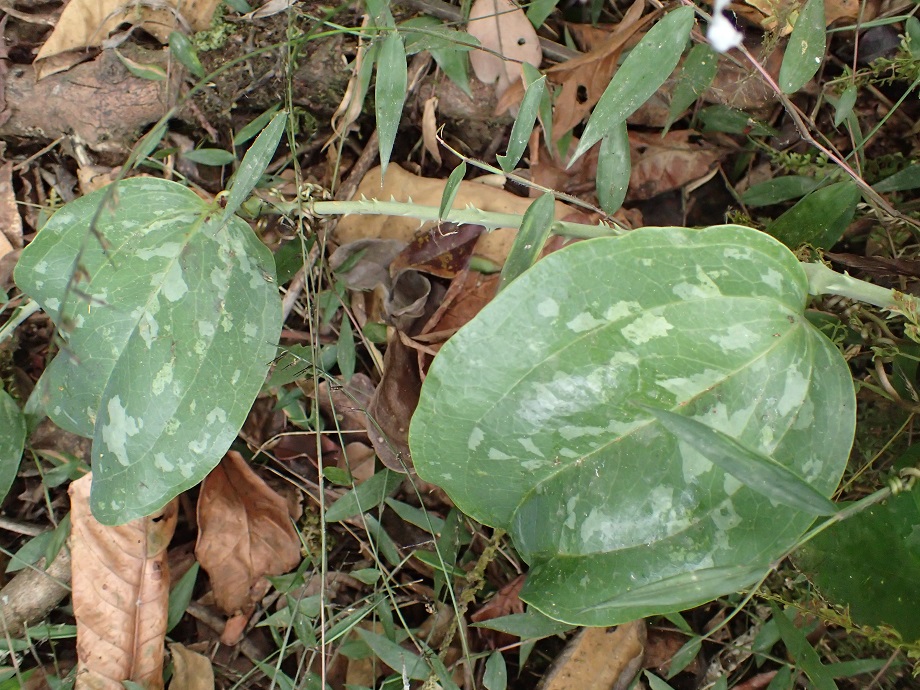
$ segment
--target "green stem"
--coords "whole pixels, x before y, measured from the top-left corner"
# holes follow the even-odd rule
[[[482,211],[472,207],[449,210],[442,219],[436,206],[422,206],[408,202],[384,201],[371,199],[358,201],[316,201],[309,204],[308,210],[317,215],[361,214],[368,215],[387,215],[417,218],[421,221],[443,221],[484,225],[487,229],[503,228],[519,228],[522,221],[522,215]],[[602,224],[593,225],[555,220],[549,232],[562,236],[583,239],[622,235],[625,231]],[[283,212],[287,212],[286,204],[275,203],[276,208]],[[292,203],[291,213],[295,211]]]
[[[915,297],[857,279],[845,274],[838,273],[821,263],[801,263],[808,278],[808,292],[813,295],[832,294],[856,300],[889,310],[907,314],[909,312],[917,313],[920,309],[920,301]]]
[[[0,343],[11,337],[16,328],[30,316],[41,309],[40,305],[32,299],[15,309],[11,317],[0,329]]]

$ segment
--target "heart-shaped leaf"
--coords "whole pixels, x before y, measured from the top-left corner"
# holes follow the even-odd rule
[[[677,228],[645,228],[621,237],[579,242],[547,257],[513,282],[442,348],[430,369],[410,431],[411,454],[420,477],[443,487],[461,510],[484,523],[507,529],[520,553],[532,566],[521,597],[553,618],[579,625],[610,625],[649,615],[682,609],[752,584],[797,540],[814,518],[757,493],[704,457],[694,445],[678,439],[635,403],[673,411],[701,422],[791,470],[826,497],[834,489],[845,466],[855,427],[855,399],[848,369],[837,349],[804,318],[807,278],[793,254],[776,240],[749,228],[722,226],[700,231]]]
[[[94,439],[92,505],[95,517],[104,524],[116,524],[150,514],[183,490],[195,485],[217,464],[237,434],[263,382],[280,334],[281,314],[271,254],[244,221],[233,215],[221,223],[218,210],[178,183],[149,178],[133,178],[81,198],[55,214],[23,253],[14,273],[18,286],[40,303],[58,325],[65,344],[40,381],[46,412],[59,427]]]

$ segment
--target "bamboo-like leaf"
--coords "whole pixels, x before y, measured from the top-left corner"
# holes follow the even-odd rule
[[[258,183],[273,157],[282,136],[287,119],[287,112],[280,112],[273,117],[269,123],[256,139],[243,158],[231,182],[227,196],[227,202],[222,214],[221,223],[227,223],[236,212]]]
[[[743,445],[726,434],[693,419],[665,410],[639,405],[651,414],[670,432],[699,451],[705,458],[753,490],[774,501],[814,515],[833,515],[836,511],[834,504],[800,477],[781,464],[769,457]]]
[[[511,132],[506,155],[498,155],[497,159],[502,170],[507,173],[513,171],[523,155],[534,127],[546,83],[545,75],[530,83],[527,87]]]
[[[443,219],[451,209],[459,188],[460,183],[463,181],[466,171],[466,164],[463,160],[450,174],[443,190],[438,213],[439,219]]]
[[[694,13],[692,7],[679,7],[668,14],[655,25],[629,54],[617,71],[596,105],[570,163],[570,165],[611,131],[619,123],[624,121],[655,93],[675,68],[686,44],[693,24]]]
[[[598,160],[596,180],[596,189],[601,208],[610,215],[620,208],[625,198],[628,188],[631,172],[631,156],[626,122],[624,121],[613,127],[612,131],[602,139]]]
[[[500,291],[535,263],[550,233],[555,211],[555,200],[552,194],[546,193],[534,201],[524,214],[522,223],[502,270],[498,290]]]
[[[823,60],[826,44],[824,0],[807,0],[796,21],[784,54],[779,75],[779,86],[784,93],[794,93],[804,86],[817,72]]]
[[[383,175],[389,162],[396,137],[406,95],[408,78],[405,48],[401,36],[395,31],[388,34],[381,44],[377,58],[377,74],[375,90],[375,104],[381,166]]]
[[[670,105],[664,131],[667,132],[675,120],[705,92],[715,77],[718,67],[718,55],[707,44],[701,43],[696,45],[691,49],[684,62]]]

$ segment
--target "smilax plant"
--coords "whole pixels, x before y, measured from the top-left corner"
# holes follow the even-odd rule
[[[494,300],[444,345],[428,373],[410,431],[411,458],[420,477],[443,487],[461,510],[484,524],[506,531],[531,568],[522,597],[546,615],[571,624],[604,625],[682,609],[752,585],[796,545],[818,516],[841,517],[829,498],[840,480],[855,433],[855,397],[849,369],[837,349],[805,316],[809,295],[838,294],[882,306],[916,324],[917,304],[912,298],[835,273],[820,264],[804,264],[779,240],[748,227],[646,228],[630,232],[553,220],[553,196],[539,197],[523,217],[450,207],[463,170],[449,181],[440,208],[376,201],[310,203],[315,214],[375,213],[520,229]],[[68,204],[52,217],[19,259],[14,279],[35,302],[16,313],[0,337],[40,307],[57,323],[62,343],[30,402],[62,428],[93,439],[92,510],[101,523],[116,524],[149,514],[208,475],[238,433],[276,353],[282,320],[273,257],[236,213],[265,170],[284,131],[286,115],[274,116],[247,152],[228,191],[211,204],[177,183],[151,178],[132,178]],[[593,113],[576,155],[600,141],[599,197],[609,213],[622,202],[630,171],[622,154],[626,118],[657,90],[677,63],[693,24],[693,11],[685,6],[670,13],[631,51]],[[545,79],[531,79],[502,167],[511,170],[523,154],[544,95]],[[377,89],[382,163],[387,164],[406,91]],[[405,65],[404,38],[388,13],[379,13],[380,60]],[[0,397],[0,412],[14,431],[1,441],[22,450],[26,426],[16,405]],[[551,233],[587,238],[534,263]]]

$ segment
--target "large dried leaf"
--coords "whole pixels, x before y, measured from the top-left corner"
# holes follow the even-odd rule
[[[142,3],[135,0],[71,0],[62,13],[53,31],[37,54],[35,60],[38,79],[68,69],[86,57],[70,52],[100,46],[121,24],[131,24],[146,31],[165,44],[171,31],[181,28],[197,31],[207,29],[219,0],[165,0],[160,3]]]
[[[670,131],[663,138],[659,133],[649,134],[633,131],[628,134],[633,163],[627,197],[632,200],[645,200],[662,193],[678,189],[707,175],[729,151],[726,147],[720,146],[692,131]]]
[[[182,644],[174,643],[169,645],[173,659],[174,673],[169,686],[169,690],[214,690],[214,672],[209,658],[190,650]]]
[[[610,33],[606,40],[588,53],[546,69],[547,78],[563,86],[556,99],[554,108],[553,137],[558,139],[587,117],[602,95],[615,71],[621,54],[628,40],[634,36],[644,23],[641,19],[644,1],[636,0],[625,14],[623,19]]]
[[[470,52],[470,60],[474,73],[480,81],[489,84],[496,83],[496,95],[500,98],[510,85],[521,78],[521,63],[526,62],[538,68],[542,60],[542,51],[537,34],[524,12],[509,0],[476,0],[471,7],[468,33],[478,39],[482,47],[492,52],[477,50]]]
[[[72,530],[71,534],[73,607],[77,625],[77,643],[78,661],[77,688],[108,688],[122,690],[122,681],[132,681],[150,689],[163,687],[162,673],[168,610],[169,580],[167,549],[176,525],[177,505],[174,500],[158,513],[115,527],[102,525],[91,515],[89,501],[92,474],[88,474],[70,485]]]
[[[283,574],[293,568],[300,562],[300,541],[291,521],[286,502],[257,475],[239,453],[231,450],[203,482],[198,504],[199,535],[195,551],[198,560],[209,575],[217,604],[227,613],[245,610],[254,603],[250,597],[250,590],[263,576]]]

